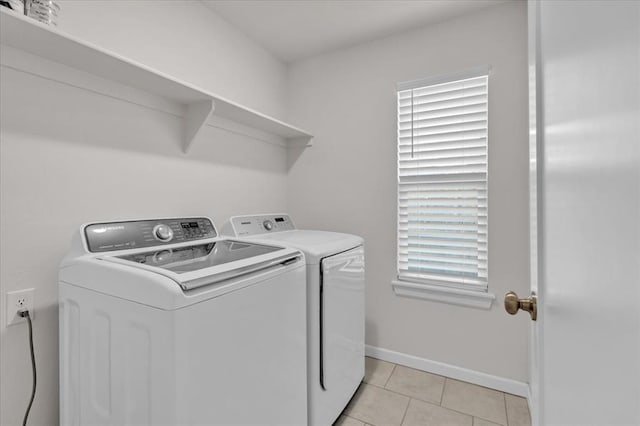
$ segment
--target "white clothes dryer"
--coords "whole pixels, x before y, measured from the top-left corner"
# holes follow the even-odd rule
[[[264,244],[279,244],[300,250],[304,253],[307,266],[307,291],[308,409],[310,426],[327,426],[333,424],[357,390],[364,376],[365,287],[364,242],[361,237],[342,233],[297,229],[289,216],[285,214],[268,214],[264,215],[238,216],[230,218],[223,228],[224,235]]]
[[[301,426],[307,422],[306,367],[305,257],[298,250],[219,238],[213,224],[207,217],[96,223],[83,226],[74,238],[71,251],[62,262],[59,273],[60,329],[60,425],[246,425]]]

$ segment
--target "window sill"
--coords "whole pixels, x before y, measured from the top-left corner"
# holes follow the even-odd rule
[[[487,310],[491,308],[495,295],[491,293],[453,288],[395,280],[391,282],[394,292],[398,296],[421,299],[461,306],[470,307]]]

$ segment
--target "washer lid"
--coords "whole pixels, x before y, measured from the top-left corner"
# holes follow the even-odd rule
[[[104,260],[140,268],[166,276],[178,283],[184,290],[188,290],[230,279],[282,264],[287,264],[301,257],[300,253],[294,250],[233,240],[210,240],[200,244],[184,246],[158,247],[154,250],[126,254],[100,257]]]
[[[269,246],[229,240],[220,240],[212,242],[175,248],[163,248],[150,251],[119,256],[114,257],[140,264],[144,264],[167,270],[179,274],[196,271],[228,263],[278,251],[280,247]]]
[[[271,234],[262,234],[250,240],[271,243],[278,243],[301,250],[305,255],[307,264],[318,264],[322,258],[338,253],[346,251],[362,245],[364,241],[361,237],[354,235],[327,231],[307,230],[294,230],[290,231],[278,232]]]

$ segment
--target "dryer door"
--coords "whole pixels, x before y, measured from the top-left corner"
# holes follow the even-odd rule
[[[320,266],[321,281],[320,290],[320,386],[331,395],[331,403],[343,408],[356,390],[364,376],[364,343],[365,301],[364,248],[360,246],[353,249],[322,259]]]

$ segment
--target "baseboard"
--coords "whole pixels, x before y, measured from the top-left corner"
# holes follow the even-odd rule
[[[527,383],[517,381],[472,370],[440,362],[377,347],[365,345],[365,354],[371,357],[431,373],[440,375],[508,393],[524,397],[529,399],[529,387]]]
[[[534,410],[533,403],[533,399],[531,386],[527,386],[527,399],[528,407],[531,419],[531,426],[539,426],[539,423],[538,414],[537,410]]]

